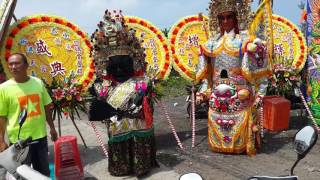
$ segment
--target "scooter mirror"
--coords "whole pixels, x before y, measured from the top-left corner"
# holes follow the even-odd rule
[[[203,179],[199,174],[195,173],[188,173],[186,174],[182,174],[184,175],[180,176],[179,180],[203,180]]]
[[[304,157],[314,145],[316,143],[318,134],[317,135],[317,131],[311,126],[307,126],[303,128],[296,134],[294,141],[294,144],[295,150],[300,156]]]
[[[25,121],[27,117],[27,109],[26,108],[22,108],[18,118],[19,125],[18,138],[19,140],[20,138],[20,134],[21,128]]]
[[[21,127],[25,121],[27,116],[27,109],[26,108],[22,108],[22,109],[20,113],[18,118],[19,126]]]

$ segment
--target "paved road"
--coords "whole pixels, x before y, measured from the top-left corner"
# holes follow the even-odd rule
[[[277,133],[266,133],[265,142],[260,153],[253,157],[249,157],[245,155],[233,155],[214,153],[209,150],[207,143],[207,122],[205,118],[196,120],[196,147],[191,149],[191,132],[190,123],[187,117],[183,97],[168,99],[163,101],[169,112],[171,118],[186,150],[181,151],[178,147],[169,127],[163,111],[159,106],[155,112],[155,121],[157,146],[158,150],[157,157],[161,167],[154,170],[147,176],[141,179],[159,179],[174,180],[179,178],[180,174],[188,172],[199,172],[206,180],[215,179],[230,180],[245,179],[253,175],[285,175],[289,173],[291,165],[295,162],[296,154],[292,148],[292,139],[297,130],[306,124],[306,117],[293,116],[290,121],[290,130]],[[107,171],[107,161],[99,145],[92,129],[88,124],[87,117],[83,115],[82,120],[78,120],[77,123],[89,148],[84,148],[83,144],[78,136],[79,148],[87,179],[137,179],[134,177],[126,177],[116,178],[109,175]],[[313,180],[320,179],[320,143],[318,142],[307,157],[298,164],[295,173],[300,179]],[[70,120],[65,119],[62,124],[63,135],[78,135]],[[102,123],[96,123],[105,143],[107,142],[107,132]],[[52,156],[52,145],[50,145],[50,151]],[[179,104],[174,106],[175,101]]]
[[[84,137],[87,147],[86,149],[71,121],[65,118],[62,122],[62,135],[73,135],[77,136],[78,147],[80,152],[81,158],[84,168],[86,180],[92,179],[92,180],[96,179],[103,180],[114,180],[112,179],[118,180],[123,179],[134,180],[138,178],[134,177],[129,177],[131,176],[123,177],[114,177],[109,174],[107,170],[108,162],[99,144],[93,129],[88,122],[86,116],[84,116],[83,120],[78,120],[77,124],[81,132]],[[142,179],[159,180],[164,178],[162,177],[167,177],[167,179],[178,179],[180,175],[172,169],[165,166],[160,163],[160,168],[155,169],[147,176]],[[95,123],[104,143],[107,144],[107,131],[101,123]],[[50,157],[50,161],[53,162],[53,145],[51,141],[49,144]]]
[[[246,155],[233,155],[214,153],[209,150],[207,142],[207,122],[206,118],[196,120],[196,148],[191,148],[191,131],[190,123],[187,117],[184,102],[184,98],[179,97],[164,101],[172,120],[185,147],[186,152],[174,153],[178,151],[174,138],[168,128],[164,128],[167,123],[161,111],[157,111],[155,115],[158,118],[156,122],[157,126],[157,138],[159,146],[159,152],[158,159],[169,167],[173,168],[176,172],[181,173],[195,171],[199,173],[206,179],[224,179],[228,180],[245,179],[253,175],[273,175],[273,176],[289,174],[290,169],[296,158],[296,154],[293,149],[292,141],[295,134],[298,130],[306,125],[307,120],[305,116],[300,116],[299,111],[292,111],[292,116],[290,120],[290,130],[276,133],[266,132],[262,150],[255,157],[249,157]],[[300,179],[313,180],[320,179],[320,140],[306,157],[301,161],[295,169],[295,173]],[[170,158],[172,162],[166,163]],[[175,107],[174,103],[179,103]]]

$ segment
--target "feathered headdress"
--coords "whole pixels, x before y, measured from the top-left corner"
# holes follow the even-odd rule
[[[132,57],[134,61],[134,68],[133,66],[135,72],[140,72],[145,70],[145,59],[144,48],[142,48],[141,43],[135,35],[135,30],[129,28],[125,23],[124,18],[121,11],[117,12],[118,11],[109,12],[111,11],[106,10],[104,15],[103,20],[98,23],[98,29],[92,34],[91,39],[93,45],[92,54],[94,58],[96,67],[96,71],[98,76],[105,71],[110,57],[118,55],[128,55]]]
[[[212,0],[209,4],[209,13],[210,23],[209,21],[210,26],[210,30],[213,32],[218,32],[219,28],[218,15],[222,13],[222,12],[226,12],[230,11],[235,13],[237,17],[239,24],[239,28],[240,30],[244,30],[248,28],[248,26],[252,19],[251,6],[252,0]]]

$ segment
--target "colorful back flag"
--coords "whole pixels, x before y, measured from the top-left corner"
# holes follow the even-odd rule
[[[272,17],[272,11],[271,4],[270,0],[264,0],[259,6],[254,16],[249,28],[249,33],[267,42],[268,53],[269,59],[272,59],[273,53],[273,35],[272,28],[273,30]],[[272,61],[269,62],[272,63]]]

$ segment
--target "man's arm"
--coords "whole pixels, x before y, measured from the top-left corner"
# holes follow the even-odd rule
[[[56,132],[54,124],[52,118],[52,112],[51,107],[52,101],[50,95],[49,95],[47,90],[43,82],[41,80],[41,83],[43,91],[42,90],[43,96],[43,103],[46,105],[44,106],[46,119],[48,126],[49,124],[50,130],[51,140],[53,141],[57,140],[57,132]]]
[[[46,120],[50,128],[50,130],[51,140],[53,141],[57,140],[57,132],[56,132],[54,124],[52,118],[52,111],[50,107],[52,105],[50,104],[46,105],[45,108]]]
[[[4,151],[8,146],[5,141],[5,137],[6,125],[6,118],[1,116],[0,117],[0,152]]]

